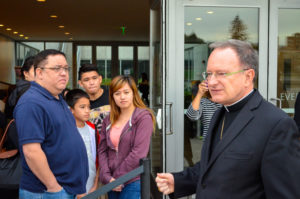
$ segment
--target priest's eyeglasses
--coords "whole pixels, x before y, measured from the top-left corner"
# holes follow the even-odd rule
[[[213,72],[215,73],[209,72],[203,72],[202,75],[204,79],[209,80],[213,77],[211,76],[215,76],[215,78],[219,80],[220,79],[226,78],[226,77],[237,74],[243,72],[247,70],[249,70],[249,68],[247,69],[243,69],[238,71],[232,72]]]

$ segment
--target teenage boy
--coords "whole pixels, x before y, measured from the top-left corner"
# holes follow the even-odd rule
[[[88,158],[89,171],[89,175],[86,186],[86,193],[90,193],[96,190],[98,185],[98,170],[97,151],[97,147],[100,143],[100,138],[99,134],[95,129],[95,125],[88,121],[90,112],[90,108],[89,95],[81,89],[73,89],[67,93],[66,97],[66,101],[69,106],[71,111],[74,116],[76,123],[77,128],[85,144]],[[77,196],[77,198],[81,198],[87,194],[82,194]]]
[[[85,64],[80,67],[78,74],[79,84],[86,92],[89,95],[90,99],[91,110],[90,115],[89,121],[95,124],[99,133],[101,130],[102,122],[104,118],[110,113],[109,97],[107,88],[101,87],[102,80],[102,76],[99,74],[96,66],[91,64]]]

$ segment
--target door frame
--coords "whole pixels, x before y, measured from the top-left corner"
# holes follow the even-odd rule
[[[281,101],[277,96],[277,81],[273,80],[277,80],[278,66],[278,42],[274,42],[274,41],[278,41],[278,17],[279,19],[278,13],[279,9],[283,8],[292,9],[300,9],[300,2],[297,0],[272,0],[270,3],[270,10],[269,17],[270,21],[269,26],[270,26],[269,37],[269,67],[268,88],[268,100],[276,105],[277,101]],[[286,108],[282,108],[285,112],[293,114],[294,110],[289,108],[285,109]],[[277,104],[280,106],[281,102]]]
[[[170,118],[172,119],[171,125],[172,123],[173,134],[166,136],[166,169],[168,172],[181,171],[184,165],[184,134],[183,136],[184,128],[184,66],[184,40],[184,7],[189,6],[198,6],[235,7],[252,7],[259,8],[259,64],[260,66],[258,70],[258,89],[265,98],[267,98],[268,60],[268,0],[254,0],[250,1],[240,0],[175,0],[177,1],[169,0],[167,1],[166,16],[166,23],[167,21],[166,31],[166,103],[173,103],[171,117],[167,113],[166,119]]]

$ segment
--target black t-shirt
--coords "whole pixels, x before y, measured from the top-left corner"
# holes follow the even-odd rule
[[[89,121],[95,124],[99,132],[101,131],[102,123],[104,118],[109,115],[110,110],[109,99],[109,93],[107,89],[105,88],[101,88],[103,89],[103,93],[98,99],[94,100],[95,101],[90,100],[91,108],[90,118]]]
[[[109,105],[109,94],[107,89],[105,88],[101,88],[103,89],[103,93],[102,94],[98,99],[94,100],[90,100],[91,109],[92,109],[103,106],[108,105]]]

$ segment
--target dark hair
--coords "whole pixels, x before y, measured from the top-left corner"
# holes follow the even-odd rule
[[[7,91],[1,89],[0,92],[0,100],[3,100],[7,95]]]
[[[258,58],[258,54],[256,50],[252,47],[250,43],[243,41],[232,39],[229,40],[224,42],[216,42],[211,44],[210,47],[210,48],[215,49],[219,48],[222,49],[229,48],[235,51],[236,52],[240,62],[244,68],[242,69],[254,69],[255,73],[255,76],[253,80],[255,82],[257,76],[258,62],[259,64]]]
[[[66,101],[68,105],[72,108],[74,108],[75,105],[80,98],[85,98],[90,99],[89,95],[84,91],[80,89],[72,89],[74,90],[70,90],[66,95]]]
[[[64,53],[60,51],[53,49],[49,49],[42,51],[38,53],[35,57],[34,62],[34,69],[43,67],[47,64],[46,59],[47,61],[48,56],[53,55],[51,56],[57,55],[61,55],[65,57],[66,57]]]
[[[66,88],[61,92],[62,97],[66,100],[66,94],[72,89]]]
[[[148,81],[148,78],[147,73],[144,72],[141,74],[142,82],[144,81]]]
[[[35,57],[34,56],[30,56],[26,58],[21,69],[21,75],[22,79],[25,79],[24,71],[28,72],[33,66]]]
[[[93,71],[97,72],[101,77],[101,75],[98,71],[97,67],[93,64],[83,64],[80,68],[78,74],[78,80],[81,80],[82,74],[86,72],[90,72]]]

